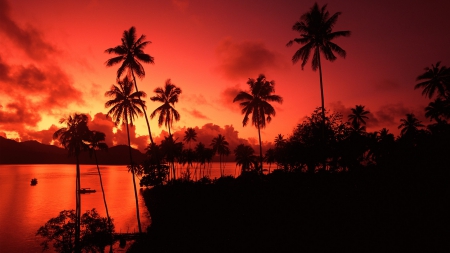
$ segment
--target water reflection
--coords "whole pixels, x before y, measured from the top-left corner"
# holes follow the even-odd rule
[[[56,217],[61,210],[75,209],[75,165],[1,165],[0,170],[0,193],[0,223],[2,227],[0,231],[0,248],[2,252],[40,252],[39,238],[34,235],[39,227],[45,224],[50,218]],[[107,202],[110,214],[114,221],[117,232],[138,231],[137,226],[135,204],[132,177],[125,166],[101,166],[102,175]],[[81,165],[81,188],[97,189],[96,193],[82,195],[81,207],[82,213],[95,207],[101,216],[106,216],[96,165]],[[149,214],[141,197],[139,203],[143,228],[150,224]],[[35,186],[30,186],[30,178],[37,178],[39,183]]]

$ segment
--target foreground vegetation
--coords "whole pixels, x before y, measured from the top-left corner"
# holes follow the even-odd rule
[[[133,245],[131,252],[319,252],[327,251],[340,252],[400,252],[410,250],[432,252],[440,252],[449,246],[444,231],[449,231],[444,222],[447,213],[446,203],[450,196],[448,183],[449,173],[445,168],[404,167],[394,171],[371,170],[333,174],[329,173],[310,174],[299,172],[285,172],[279,169],[268,175],[245,174],[237,178],[223,177],[212,183],[180,181],[144,191],[144,197],[152,218],[152,224],[144,238]]]

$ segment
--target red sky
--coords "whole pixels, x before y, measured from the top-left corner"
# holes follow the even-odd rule
[[[240,109],[232,100],[239,90],[247,89],[246,81],[263,72],[269,80],[276,80],[275,93],[284,98],[284,104],[274,104],[277,114],[262,132],[263,141],[270,142],[279,134],[289,136],[295,126],[320,105],[319,75],[311,69],[310,61],[301,71],[300,64],[293,65],[290,59],[299,46],[285,47],[288,41],[299,35],[290,28],[315,1],[283,0],[237,0],[219,1],[197,0],[147,1],[92,0],[66,1],[0,0],[0,116],[0,136],[22,140],[35,139],[50,144],[53,132],[60,127],[57,120],[75,112],[91,114],[92,121],[89,128],[104,131],[107,135],[107,142],[116,144],[125,143],[126,136],[120,132],[112,133],[113,124],[105,118],[104,94],[115,81],[117,67],[107,68],[104,63],[110,56],[103,51],[119,44],[123,31],[135,25],[138,35],[145,34],[151,42],[144,51],[155,58],[155,65],[144,65],[147,74],[137,85],[151,97],[155,88],[163,85],[168,78],[183,90],[176,108],[182,119],[174,124],[175,131],[195,126],[207,145],[219,133],[226,133],[229,141],[238,142],[248,138],[253,144],[257,137],[257,129],[250,125],[243,127]],[[339,38],[335,42],[347,51],[347,57],[331,62],[323,62],[325,108],[344,114],[345,119],[351,107],[362,103],[371,113],[367,126],[370,132],[385,127],[397,135],[400,118],[411,112],[426,123],[424,108],[429,102],[418,90],[414,90],[415,80],[425,67],[440,61],[446,66],[450,66],[450,24],[448,17],[450,1],[344,1],[330,0],[326,2],[331,13],[342,11],[334,30],[350,30],[353,34],[347,38]],[[141,118],[136,123],[134,146],[142,148],[147,142],[145,120]],[[159,128],[155,118],[151,123],[152,133],[159,139],[167,133],[164,127]],[[150,113],[159,105],[147,99],[147,108]]]

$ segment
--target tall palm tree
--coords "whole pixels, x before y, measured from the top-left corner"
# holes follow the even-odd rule
[[[179,96],[182,92],[182,90],[173,84],[169,78],[166,82],[164,87],[158,87],[153,91],[157,94],[149,99],[155,101],[161,102],[163,104],[154,110],[150,116],[152,119],[159,112],[158,125],[160,127],[164,124],[168,128],[169,134],[171,134],[170,127],[173,123],[174,120],[179,122],[180,118],[180,113],[174,108]]]
[[[101,172],[99,166],[97,156],[95,151],[100,150],[104,151],[108,149],[108,145],[104,142],[105,140],[105,133],[97,131],[91,131],[89,134],[88,144],[89,146],[89,151],[90,155],[94,157],[96,164],[100,182],[103,198],[106,212],[108,221],[109,222],[111,221],[110,218],[105,195],[102,179]]]
[[[355,108],[351,108],[352,113],[348,116],[349,120],[351,120],[351,124],[354,126],[366,125],[365,119],[368,119],[368,116],[365,116],[371,112],[366,110],[365,111],[365,106],[360,105],[356,105]]]
[[[104,151],[108,149],[108,148],[107,144],[103,141],[105,141],[105,133],[97,131],[90,131],[89,135],[88,140],[89,153],[92,158],[93,155],[96,163],[96,164],[99,177],[102,194],[103,199],[108,222],[111,226],[111,219],[110,217],[104,190],[102,178],[96,153],[97,150],[102,150]],[[112,246],[113,242],[111,240],[110,251],[111,253],[112,251]]]
[[[240,105],[242,109],[242,115],[244,113],[243,126],[247,125],[249,119],[249,115],[252,114],[252,124],[257,128],[258,132],[260,148],[260,172],[262,173],[263,160],[261,136],[260,131],[261,128],[265,128],[267,120],[268,124],[275,115],[275,110],[269,102],[275,102],[282,103],[283,99],[279,95],[271,94],[276,90],[274,89],[275,81],[267,81],[264,75],[260,74],[256,80],[251,78],[246,82],[250,87],[250,93],[241,90],[232,102],[241,101]]]
[[[206,157],[205,150],[206,150],[205,145],[201,142],[199,142],[195,147],[195,149],[194,150],[197,161],[199,163],[200,167],[200,172],[199,170],[200,177],[204,176],[202,173],[201,168],[205,166],[206,161]]]
[[[341,12],[337,12],[330,16],[330,13],[326,9],[327,5],[320,7],[316,2],[311,9],[300,17],[300,20],[293,25],[292,29],[300,33],[300,37],[289,41],[286,46],[291,46],[295,42],[303,46],[293,55],[292,60],[294,64],[301,60],[302,62],[301,67],[304,68],[312,52],[313,52],[312,64],[312,68],[315,72],[319,68],[320,85],[322,106],[322,116],[323,124],[325,124],[325,113],[323,87],[322,74],[322,70],[320,53],[322,53],[326,60],[328,60],[332,62],[337,59],[335,53],[344,58],[346,55],[346,51],[332,41],[337,38],[350,36],[351,32],[349,31],[332,31],[335,25]]]
[[[88,140],[89,130],[87,125],[88,123],[88,117],[83,114],[75,114],[66,118],[62,118],[60,121],[61,124],[66,124],[66,127],[61,128],[53,134],[53,139],[59,139],[59,141],[64,147],[68,151],[69,155],[74,155],[76,159],[76,199],[75,240],[75,252],[81,252],[80,237],[81,206],[80,185],[80,169],[79,156],[82,151],[86,151],[88,147],[84,141]]]
[[[406,115],[406,119],[402,118],[401,120],[400,118],[401,123],[398,127],[398,129],[401,129],[401,135],[403,136],[407,135],[411,135],[415,133],[420,129],[418,128],[424,127],[424,125],[411,113],[407,114]]]
[[[431,64],[431,68],[426,66],[425,73],[418,76],[416,80],[421,82],[415,85],[414,89],[423,88],[422,95],[428,96],[428,98],[432,98],[437,91],[437,97],[448,97],[450,94],[450,69],[445,66],[440,67],[440,62],[437,62],[436,65]]]
[[[213,154],[219,154],[219,164],[221,176],[225,175],[224,174],[223,168],[222,165],[222,159],[223,155],[229,155],[230,151],[228,147],[229,143],[225,140],[225,137],[220,134],[217,137],[213,138],[212,143],[209,145],[212,146]]]
[[[132,92],[134,91],[132,82],[126,77],[122,81],[118,80],[118,86],[113,85],[110,90],[105,93],[105,96],[113,98],[105,103],[106,108],[112,107],[107,113],[107,117],[111,115],[116,125],[125,124],[126,126],[128,140],[130,164],[132,169],[134,165],[132,157],[132,152],[129,129],[129,125],[133,127],[133,122],[136,116],[140,115],[144,112],[139,108],[145,108],[145,102],[139,98],[147,96],[144,92],[140,91]],[[132,172],[132,178],[134,189],[135,200],[139,233],[142,233],[139,210],[137,190],[136,189],[135,174]]]
[[[197,139],[197,134],[195,130],[196,129],[191,128],[187,128],[185,132],[185,134],[183,140],[184,141],[189,144],[190,144],[191,141],[194,141],[194,143]]]
[[[142,62],[147,63],[154,64],[154,58],[143,51],[146,46],[152,42],[148,41],[145,41],[146,37],[145,35],[142,35],[137,39],[135,27],[132,26],[129,30],[124,30],[121,40],[121,44],[117,46],[109,48],[104,51],[109,54],[113,54],[118,55],[112,58],[107,60],[105,63],[107,67],[113,66],[121,63],[121,65],[117,71],[117,77],[119,80],[126,69],[128,72],[132,76],[136,91],[139,92],[135,76],[136,75],[141,78],[145,77],[145,71],[141,63]],[[150,141],[153,143],[150,127],[146,112],[145,107],[141,107],[142,110],[145,117],[148,129]]]

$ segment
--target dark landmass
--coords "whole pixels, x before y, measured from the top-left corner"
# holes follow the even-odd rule
[[[173,184],[145,190],[143,194],[152,218],[152,224],[144,238],[133,245],[133,252],[444,252],[450,249],[447,205],[450,198],[449,174],[446,170],[422,171],[407,174],[372,171],[335,174],[325,173],[311,174],[277,171],[265,176],[249,176],[236,178],[222,178],[211,184],[188,182],[177,182]]]
[[[31,141],[17,142],[0,136],[0,164],[75,164],[75,157],[69,156],[67,150],[53,145],[42,144],[36,141]],[[120,145],[111,147],[106,151],[96,151],[99,164],[110,165],[125,165],[129,164],[128,146],[124,145]],[[83,152],[80,156],[80,164],[95,164],[95,159],[90,157],[88,152]],[[133,148],[132,153],[134,161],[139,162],[143,161],[146,156],[139,151]]]

